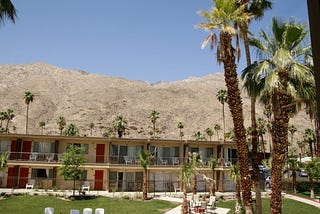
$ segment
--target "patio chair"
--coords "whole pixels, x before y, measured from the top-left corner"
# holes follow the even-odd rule
[[[80,211],[77,209],[71,209],[70,212],[70,214],[80,214]]]
[[[160,160],[160,164],[163,165],[167,165],[167,160],[166,160],[161,157],[158,159]]]
[[[124,156],[125,163],[127,164],[129,164],[127,163],[132,164],[132,159],[129,158],[129,156]]]
[[[46,207],[44,210],[44,214],[54,214],[54,208],[50,207]]]
[[[104,214],[104,209],[102,208],[96,208],[95,210],[95,214]]]
[[[34,152],[32,152],[29,157],[29,160],[34,161],[36,161],[38,157],[38,153]]]
[[[47,155],[46,154],[46,158],[47,162],[50,162],[54,160],[54,153],[52,153]]]
[[[215,196],[210,196],[209,201],[206,207],[207,208],[207,212],[208,211],[211,213],[215,213],[216,205],[216,200]]]
[[[84,190],[90,191],[90,182],[89,181],[85,181],[83,185],[82,186],[82,191],[86,191]]]
[[[93,211],[92,208],[84,208],[83,210],[83,214],[92,214]]]
[[[178,183],[173,183],[175,193],[176,193],[178,192],[176,191],[181,192],[181,186],[180,188]]]
[[[179,165],[179,159],[177,157],[173,157],[172,160],[172,165],[176,165],[174,164]]]
[[[33,189],[35,184],[35,180],[34,179],[30,179],[26,185],[26,189]]]

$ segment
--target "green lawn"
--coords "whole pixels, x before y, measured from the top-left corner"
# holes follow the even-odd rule
[[[151,213],[158,214],[162,214],[167,211],[177,206],[177,204],[165,201],[157,200],[144,201],[123,199],[113,199],[104,197],[100,197],[95,199],[85,200],[68,201],[54,196],[38,196],[23,195],[19,196],[11,196],[7,198],[0,201],[0,214],[44,214],[44,207],[54,207],[55,213],[60,214],[69,214],[71,209],[78,209],[82,212],[83,208],[87,207],[95,209],[96,208],[104,208],[106,214],[147,214]]]
[[[320,209],[311,205],[306,204],[293,200],[287,199],[283,199],[283,206],[282,213],[298,213],[309,214],[320,213]],[[232,209],[230,213],[234,213],[235,209],[234,210],[235,205],[235,201],[233,200],[231,201],[221,202],[217,203],[217,206],[220,207]],[[270,199],[266,198],[264,198],[262,199],[263,209],[263,214],[269,214],[270,212]]]

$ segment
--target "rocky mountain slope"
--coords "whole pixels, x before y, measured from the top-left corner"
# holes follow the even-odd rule
[[[60,116],[66,117],[67,123],[74,123],[81,129],[81,135],[90,135],[89,123],[94,123],[93,136],[102,136],[107,127],[111,126],[112,120],[118,115],[124,115],[128,122],[128,128],[125,137],[132,138],[148,138],[152,125],[148,116],[153,109],[161,113],[157,125],[161,131],[160,138],[171,139],[179,139],[179,131],[176,124],[180,121],[186,126],[183,130],[185,134],[184,139],[191,139],[194,132],[200,130],[201,132],[208,127],[212,128],[216,124],[222,125],[222,106],[216,98],[217,91],[225,88],[223,72],[199,78],[192,77],[184,80],[166,83],[162,82],[151,84],[141,81],[130,81],[125,79],[87,73],[82,71],[68,70],[42,63],[19,65],[0,65],[0,111],[5,111],[9,108],[13,109],[16,116],[10,124],[10,132],[25,133],[26,105],[23,98],[25,91],[31,91],[34,95],[34,101],[30,104],[29,117],[29,134],[42,134],[39,125],[39,121],[45,121],[46,125],[43,133],[52,135],[59,134],[57,119]],[[311,126],[307,114],[301,113],[290,121],[299,128],[296,136],[301,135],[304,129]],[[244,114],[246,127],[250,125],[250,100],[243,91]],[[226,111],[227,131],[232,127],[232,123],[227,105]],[[262,113],[263,108],[258,106],[258,117],[264,117]],[[14,125],[16,130],[11,130]],[[213,141],[218,137],[213,136]]]

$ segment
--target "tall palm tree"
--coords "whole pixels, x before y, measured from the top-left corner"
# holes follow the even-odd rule
[[[203,164],[199,153],[196,153],[194,152],[189,155],[189,160],[190,164],[192,164],[194,169],[196,169],[193,172],[193,195],[197,194],[197,170],[198,168],[203,166]]]
[[[66,124],[66,120],[63,116],[59,116],[58,120],[57,121],[58,127],[59,125],[60,135],[64,134],[63,133],[63,129],[65,128]]]
[[[246,212],[249,213],[253,213],[253,208],[251,203],[251,185],[248,161],[248,146],[246,140],[242,104],[236,68],[236,57],[239,57],[240,52],[238,36],[239,36],[239,31],[233,27],[236,24],[240,24],[248,21],[248,16],[244,12],[245,6],[238,6],[236,0],[215,0],[215,8],[209,11],[201,11],[200,14],[208,21],[205,23],[198,24],[198,27],[212,32],[205,41],[204,46],[210,41],[213,48],[216,41],[217,43],[217,61],[224,64],[224,72],[227,89],[227,93],[229,108],[232,116],[234,128],[235,129],[236,141],[239,157],[239,166],[241,174],[241,181],[243,200]],[[233,47],[232,42],[232,37],[236,37],[236,48]],[[219,38],[215,32],[219,33]]]
[[[229,169],[229,173],[230,179],[236,182],[236,205],[237,213],[241,213],[241,194],[240,175],[240,171],[238,165],[235,165],[231,164],[231,168]]]
[[[16,11],[16,9],[10,0],[0,0],[0,22],[4,23],[5,20],[8,19],[14,23],[17,16]]]
[[[178,121],[177,127],[179,130],[179,134],[181,141],[184,135],[183,131],[182,130],[184,127],[183,123],[180,121],[179,123]]]
[[[30,91],[26,91],[24,95],[24,99],[26,106],[27,104],[26,117],[26,134],[28,134],[28,124],[29,110],[29,106],[31,102],[32,104],[34,97],[34,96]]]
[[[157,120],[161,117],[159,115],[161,114],[155,110],[152,110],[152,111],[149,115],[148,117],[151,121],[153,127],[152,128],[152,134],[153,138],[156,138],[156,135],[158,131],[157,132],[156,124]]]
[[[143,200],[146,200],[147,198],[148,188],[148,171],[149,165],[150,153],[148,151],[142,150],[141,151],[139,157],[140,164],[144,171],[143,172]]]
[[[121,138],[125,132],[127,126],[127,122],[126,118],[122,115],[118,115],[118,117],[117,115],[113,122],[113,126],[114,130],[118,133],[118,137]]]
[[[245,83],[244,85],[249,93],[251,100],[251,133],[252,155],[252,169],[253,167],[252,179],[256,194],[256,214],[262,214],[262,207],[260,185],[260,179],[258,165],[259,165],[258,150],[258,141],[256,119],[256,99],[257,95],[255,92],[254,85],[249,84]],[[249,45],[248,34],[249,27],[251,20],[254,19],[261,19],[264,15],[264,10],[271,9],[272,5],[271,1],[265,0],[240,0],[238,4],[243,5],[247,8],[245,11],[253,18],[249,19],[247,23],[245,22],[241,23],[240,27],[241,31],[241,35],[243,39],[246,57],[247,66],[251,65],[251,58]]]
[[[272,26],[272,37],[267,36],[266,31],[260,30],[261,40],[254,38],[249,42],[256,48],[261,60],[254,63],[246,68],[243,72],[248,74],[254,80],[259,87],[259,94],[262,101],[266,104],[271,105],[273,116],[272,128],[273,151],[272,182],[271,207],[271,213],[281,213],[282,200],[281,197],[281,181],[283,165],[286,157],[285,153],[288,146],[288,125],[290,116],[297,111],[303,101],[315,96],[314,89],[314,79],[312,73],[308,67],[301,63],[310,47],[304,47],[303,42],[306,37],[307,33],[304,25],[300,25],[292,21],[288,23],[282,23],[273,17]]]
[[[216,95],[217,98],[222,105],[222,109],[223,125],[223,134],[224,138],[223,139],[225,140],[226,127],[225,122],[225,104],[227,101],[227,91],[224,89],[222,89],[218,91]]]
[[[215,132],[216,130],[217,140],[219,140],[219,131],[221,130],[221,126],[219,124],[215,124],[214,127]]]

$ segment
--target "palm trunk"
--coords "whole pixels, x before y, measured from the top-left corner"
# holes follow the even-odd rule
[[[27,104],[27,108],[26,117],[26,134],[28,134],[28,116],[29,108],[29,104]]]
[[[309,177],[310,189],[310,198],[313,199],[314,199],[314,187],[315,189],[313,178],[309,173]]]
[[[187,214],[189,213],[188,208],[187,193],[187,187],[185,183],[182,183],[183,193],[183,200],[181,212],[183,214]]]
[[[288,145],[288,130],[290,107],[288,107],[289,99],[285,91],[284,86],[287,79],[286,77],[287,73],[285,70],[278,70],[281,81],[282,86],[279,90],[273,97],[273,112],[274,118],[272,130],[273,148],[272,173],[272,177],[271,184],[272,182],[271,191],[272,189],[270,204],[270,213],[275,214],[282,213],[281,206],[282,208],[282,199],[281,195],[282,187],[282,170],[285,162],[286,156],[286,149]]]
[[[193,185],[193,195],[197,194],[197,174],[194,174]]]
[[[296,193],[297,193],[296,188],[296,171],[293,171],[292,174],[292,184],[293,192]]]
[[[224,106],[224,102],[222,105],[223,122],[223,138],[225,142],[226,129],[225,131],[225,117]]]
[[[216,187],[215,172],[213,171],[212,175],[211,190],[211,195],[214,196],[215,196],[216,188]]]
[[[244,124],[241,95],[240,94],[238,79],[236,71],[235,57],[233,51],[231,40],[231,35],[225,32],[220,32],[220,40],[224,55],[222,58],[224,65],[225,76],[225,80],[228,91],[228,102],[233,121],[234,128],[235,134],[235,139],[237,146],[239,158],[239,166],[241,177],[241,183],[243,200],[245,208],[247,214],[253,213],[253,209],[251,201],[251,184],[249,170],[248,152],[248,148],[246,140],[246,133]]]
[[[147,174],[148,174],[146,169],[145,171],[144,169],[143,180],[143,200],[147,200]]]
[[[239,180],[237,180],[236,183],[236,207],[241,207],[241,185]]]

